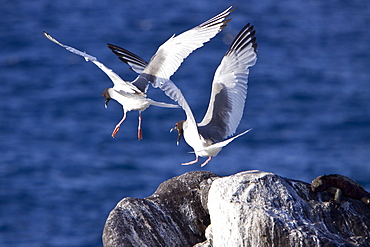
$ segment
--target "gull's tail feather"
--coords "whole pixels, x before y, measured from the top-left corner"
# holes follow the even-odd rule
[[[178,105],[161,102],[153,101],[152,100],[151,105],[152,105],[160,107],[171,108],[179,108],[180,106]]]
[[[235,139],[247,133],[253,129],[249,129],[237,135],[225,140],[224,141],[215,143],[208,147],[203,150],[207,150],[208,148],[217,147],[223,148],[224,147],[227,145]]]

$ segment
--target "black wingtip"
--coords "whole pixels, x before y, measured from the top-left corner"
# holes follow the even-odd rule
[[[231,13],[237,9],[234,5],[229,6],[227,9],[215,16],[199,25],[201,27],[209,27],[213,26],[218,25],[221,23],[223,24],[220,26],[220,30],[222,30],[232,18],[227,19],[230,15]]]
[[[256,31],[254,30],[254,26],[249,23],[248,24],[243,27],[243,28],[238,34],[234,40],[226,54],[227,55],[234,51],[243,49],[249,45],[251,44],[251,45],[256,53],[257,53],[257,49],[256,36],[255,38]]]
[[[108,48],[122,61],[126,63],[130,61],[142,66],[145,67],[147,66],[148,62],[147,62],[143,59],[137,55],[119,46],[108,43],[107,44]]]

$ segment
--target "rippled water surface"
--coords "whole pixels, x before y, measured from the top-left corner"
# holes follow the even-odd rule
[[[193,160],[192,149],[183,142],[176,147],[176,134],[168,131],[185,116],[181,109],[166,109],[151,107],[143,113],[143,141],[136,140],[137,112],[130,112],[115,140],[109,135],[122,116],[122,109],[115,101],[105,110],[101,92],[112,83],[96,66],[50,42],[43,36],[42,31],[47,31],[62,42],[92,54],[127,80],[133,80],[136,75],[114,56],[105,44],[112,43],[126,48],[149,60],[159,45],[175,33],[180,33],[197,25],[227,8],[229,3],[219,0],[201,0],[191,4],[187,1],[121,1],[117,0],[97,1],[0,0],[0,46],[0,79],[1,85],[0,124],[0,246],[101,246],[101,236],[106,217],[122,197],[143,197],[151,195],[160,183],[169,178],[194,170],[208,170],[223,176],[246,170],[255,169],[273,172],[279,175],[309,182],[319,175],[337,173],[352,177],[370,190],[370,31],[370,1],[288,1],[256,0],[235,2],[239,9],[232,13],[233,19],[225,29],[210,42],[187,58],[172,79],[182,90],[199,121],[207,108],[213,74],[232,39],[248,21],[255,25],[259,53],[257,63],[250,71],[248,96],[243,118],[237,132],[253,127],[251,132],[231,143],[208,166],[180,166],[181,162]],[[160,91],[150,88],[149,97],[161,101],[171,102]]]

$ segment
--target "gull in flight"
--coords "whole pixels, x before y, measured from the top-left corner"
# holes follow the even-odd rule
[[[137,78],[131,82],[121,79],[118,75],[101,63],[94,57],[86,53],[61,43],[45,32],[44,33],[47,38],[71,52],[84,57],[86,61],[91,61],[107,74],[114,84],[113,88],[107,88],[102,94],[105,99],[105,105],[107,108],[109,100],[114,99],[122,105],[124,114],[112,133],[112,137],[115,137],[121,125],[126,118],[126,113],[133,110],[139,111],[138,138],[140,141],[142,138],[141,124],[142,118],[141,112],[151,105],[172,108],[179,107],[176,105],[153,101],[145,96],[150,81],[154,87],[159,87],[174,74],[186,57],[195,50],[201,47],[207,42],[221,31],[231,19],[227,19],[230,13],[235,10],[231,6],[224,11],[203,23],[189,30],[184,32],[177,36],[174,35],[159,47],[157,51],[152,57],[149,63],[134,55],[129,53],[136,60],[131,69],[140,74]],[[137,63],[146,67],[135,66]],[[108,46],[115,47],[113,44]]]
[[[85,52],[80,51],[72,47],[65,45],[61,43],[55,39],[48,33],[44,32],[44,34],[48,39],[65,48],[69,51],[80,56],[84,57],[86,61],[91,61],[107,74],[114,84],[113,88],[108,88],[103,91],[102,96],[106,99],[105,103],[105,107],[108,108],[108,103],[112,98],[119,102],[123,106],[124,116],[116,126],[112,134],[112,137],[115,137],[122,123],[126,118],[126,113],[132,110],[137,110],[141,113],[143,111],[151,105],[160,106],[160,107],[177,108],[177,105],[169,104],[161,102],[157,102],[147,97],[145,93],[138,88],[133,84],[120,78],[117,74],[103,64],[99,62],[96,58],[90,55]],[[142,139],[141,126],[141,114],[139,114],[139,119],[138,136],[139,140]]]
[[[209,157],[201,166],[205,165],[222,150],[222,148],[238,137],[247,133],[250,129],[243,132],[228,139],[226,139],[234,134],[242,118],[247,92],[249,68],[255,64],[257,59],[257,46],[254,27],[248,23],[239,33],[224,56],[214,75],[210,100],[207,111],[202,121],[197,124],[189,105],[181,92],[171,80],[163,80],[162,84],[157,86],[182,107],[186,115],[186,120],[179,121],[171,130],[177,130],[178,134],[177,145],[182,137],[193,148],[196,158],[194,161],[181,164],[184,165],[191,165],[197,163],[199,157]],[[122,48],[117,47],[112,51],[123,61],[133,67],[144,69],[146,64],[139,61],[139,57]]]

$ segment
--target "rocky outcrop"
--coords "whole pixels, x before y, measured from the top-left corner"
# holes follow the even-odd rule
[[[370,210],[360,201],[346,198],[339,207],[330,202],[331,197],[329,193],[315,193],[310,190],[310,185],[306,183],[283,178],[274,174],[257,171],[248,171],[227,177],[216,179],[213,183],[209,192],[208,207],[211,223],[207,230],[207,242],[200,246],[241,246],[370,246]]]
[[[212,180],[218,176],[210,172],[200,172],[190,172],[163,182],[152,196],[144,199],[134,198],[125,198],[118,203],[116,207],[112,210],[106,222],[103,233],[103,243],[105,247],[122,246],[192,246],[199,242],[205,241],[205,237],[204,233],[206,228],[210,223],[208,214],[201,203],[201,197],[207,197],[207,193],[202,193],[208,190]]]
[[[342,197],[340,204],[334,203],[332,195],[327,192],[313,192],[310,188],[310,184],[281,177],[271,173],[256,171],[248,171],[225,177],[218,177],[214,174],[209,172],[191,172],[169,180],[160,185],[157,191],[150,197],[144,199],[126,198],[121,201],[111,213],[108,218],[105,227],[103,237],[104,246],[254,246],[370,246],[370,208],[358,200]]]

